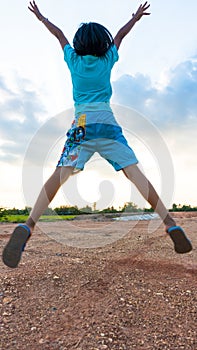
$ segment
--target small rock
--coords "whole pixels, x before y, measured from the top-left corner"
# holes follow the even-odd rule
[[[54,276],[53,277],[54,280],[60,279],[60,277],[56,275]]]
[[[3,304],[8,304],[12,302],[13,298],[9,297],[4,297],[3,300]]]
[[[10,316],[12,314],[5,312],[4,311],[2,315],[5,316]]]
[[[41,338],[39,341],[39,344],[44,344],[45,342],[45,340]]]
[[[50,310],[53,311],[57,311],[57,308],[55,307],[51,307]]]

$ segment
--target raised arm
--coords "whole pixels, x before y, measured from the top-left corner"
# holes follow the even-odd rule
[[[30,2],[28,7],[30,11],[34,13],[35,15],[46,27],[59,41],[62,48],[63,50],[65,46],[65,45],[69,43],[67,39],[64,35],[62,31],[52,23],[45,17],[43,16],[39,10],[37,5],[36,5],[35,1],[31,2]]]
[[[135,24],[138,21],[145,15],[150,15],[150,13],[145,11],[151,6],[146,2],[145,1],[144,5],[140,5],[136,13],[133,13],[131,18],[128,23],[125,24],[118,32],[114,38],[114,43],[116,46],[118,50],[124,37],[128,34]]]

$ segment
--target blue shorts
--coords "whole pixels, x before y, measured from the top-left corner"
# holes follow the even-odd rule
[[[94,111],[92,112],[88,112],[76,115],[71,127],[67,133],[67,138],[59,161],[57,167],[69,166],[79,170],[83,170],[85,164],[96,151],[113,166],[116,171],[118,171],[130,165],[139,163],[133,151],[129,146],[125,138],[122,133],[122,129],[117,122],[112,112],[108,111]]]

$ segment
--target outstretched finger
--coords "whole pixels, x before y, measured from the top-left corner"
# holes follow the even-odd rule
[[[146,1],[142,7],[143,11],[146,11],[150,6],[150,5],[149,3],[148,5]]]
[[[28,8],[31,10],[34,10],[34,6],[32,2],[30,1]]]
[[[38,10],[38,7],[35,1],[33,0],[34,7]]]
[[[28,6],[28,9],[33,12],[34,12],[34,9],[32,7]]]

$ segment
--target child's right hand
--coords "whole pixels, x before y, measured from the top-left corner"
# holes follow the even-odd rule
[[[31,2],[30,1],[30,6],[28,6],[28,9],[35,14],[36,17],[40,20],[42,20],[43,16],[44,17],[39,10],[37,5],[36,5],[35,1]]]

